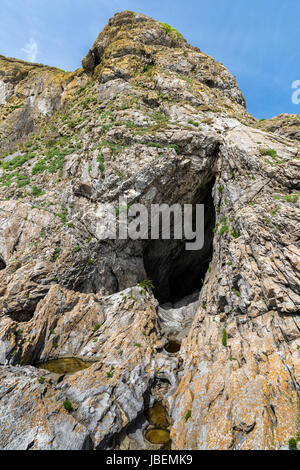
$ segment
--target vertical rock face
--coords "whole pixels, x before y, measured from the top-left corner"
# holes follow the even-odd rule
[[[7,449],[158,449],[171,447],[175,449],[283,449],[299,430],[299,366],[300,362],[299,221],[299,142],[295,117],[283,116],[259,123],[246,112],[244,99],[233,77],[223,66],[189,44],[174,28],[137,13],[123,12],[113,16],[83,61],[83,68],[71,74],[48,67],[0,57],[0,371],[0,448]],[[182,241],[124,240],[102,239],[107,217],[101,204],[108,203],[118,211],[120,196],[130,204],[205,204],[205,245],[201,251],[186,252]],[[146,440],[154,425],[147,410],[158,401],[168,410],[167,424],[172,442],[166,443],[167,430],[163,428],[164,445]],[[92,362],[77,373],[54,374],[35,365],[66,356]]]
[[[3,150],[39,128],[44,119],[49,117],[63,105],[66,98],[73,79],[74,74],[65,72],[59,69],[48,67],[38,64],[30,64],[19,60],[7,58],[0,55],[0,145]]]

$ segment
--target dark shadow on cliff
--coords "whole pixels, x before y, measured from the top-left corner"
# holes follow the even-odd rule
[[[204,245],[202,249],[197,251],[186,251],[186,240],[153,240],[145,244],[144,253],[144,265],[149,279],[153,280],[154,288],[154,293],[160,304],[168,303],[175,303],[195,292],[201,290],[207,270],[212,259],[213,249],[213,240],[216,215],[212,195],[213,181],[205,188],[201,188],[192,203],[195,204],[204,204],[205,208]]]

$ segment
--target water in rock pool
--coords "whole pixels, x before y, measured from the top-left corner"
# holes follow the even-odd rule
[[[158,445],[164,445],[163,449],[167,450],[171,448],[170,431],[168,430],[169,424],[167,412],[165,408],[160,402],[156,402],[153,407],[148,410],[146,414],[147,418],[149,422],[149,429],[146,431],[145,436],[146,440],[153,444]]]
[[[166,410],[160,402],[156,402],[153,407],[148,410],[147,414],[147,418],[150,424],[151,425],[165,429],[166,427],[167,429],[169,425],[167,417],[167,412]]]
[[[170,431],[162,429],[156,428],[147,431],[145,435],[146,438],[150,443],[158,445],[161,444],[167,444],[170,440]]]
[[[47,362],[38,364],[36,368],[48,370],[50,372],[58,374],[71,374],[90,367],[95,361],[85,361],[79,358],[60,358],[58,359],[51,360]]]
[[[165,347],[165,350],[170,353],[174,353],[172,354],[179,352],[180,348],[181,348],[181,344],[175,341],[169,341]]]

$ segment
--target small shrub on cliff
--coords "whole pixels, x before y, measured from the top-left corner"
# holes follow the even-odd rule
[[[30,182],[26,175],[21,174],[17,173],[16,176],[17,187],[20,188],[27,186]]]
[[[169,117],[164,114],[160,111],[155,111],[150,114],[150,118],[154,120],[158,123],[167,122],[169,121]]]
[[[68,211],[67,208],[62,208],[62,212],[60,213],[56,213],[55,216],[60,218],[62,223],[65,225],[67,222]]]
[[[242,296],[241,295],[240,292],[236,289],[232,289],[233,293],[238,297]]]
[[[138,285],[138,287],[147,291],[152,291],[150,290],[154,289],[154,285],[152,280],[149,279],[141,281]]]
[[[36,197],[40,197],[42,195],[46,193],[44,192],[39,188],[37,186],[33,186],[32,189],[32,193],[31,191],[32,196]]]
[[[179,150],[179,146],[176,144],[170,144],[168,147],[168,149],[174,149],[178,154]]]
[[[66,411],[68,411],[70,413],[74,411],[72,404],[69,400],[65,400],[63,403],[63,405]]]
[[[185,417],[185,422],[186,422],[190,419],[192,414],[190,409],[189,411],[188,409],[188,411]]]
[[[296,439],[292,438],[289,440],[289,444],[288,442],[290,450],[297,450],[297,443]]]
[[[52,257],[52,262],[55,262],[59,256],[61,252],[61,248],[57,247],[59,248],[56,248]]]
[[[149,77],[151,77],[153,73],[153,69],[154,65],[152,64],[148,65],[147,64],[144,68],[144,73]]]
[[[240,235],[236,229],[234,229],[231,234],[232,234],[233,238],[238,239]]]
[[[227,333],[226,329],[223,329],[222,343],[224,347],[227,347]]]
[[[78,89],[76,93],[79,95],[83,93],[86,89],[87,86],[86,85]]]
[[[37,174],[38,173],[42,173],[47,170],[45,169],[47,168],[45,159],[43,159],[36,163],[32,169],[32,174],[33,176]]]
[[[81,118],[79,118],[75,119],[70,121],[69,120],[67,124],[70,129],[72,129],[76,127],[76,125],[80,124],[81,122]]]
[[[174,39],[178,40],[183,39],[182,35],[174,28],[168,24],[166,23],[160,23],[160,24],[167,34],[168,35],[172,37]]]
[[[224,223],[220,229],[219,234],[221,237],[224,234],[228,234],[229,230],[229,228],[227,224],[228,223]]]
[[[101,151],[100,150],[97,158],[97,159],[101,173],[104,173],[105,172],[105,168],[103,156]]]
[[[277,158],[277,154],[276,150],[273,149],[259,148],[259,152],[261,156],[270,156],[270,157],[275,159]]]
[[[147,145],[147,147],[162,148],[163,148],[163,145],[157,142],[149,142],[145,145]]]
[[[196,127],[199,127],[199,123],[191,119],[187,121],[189,122],[188,123]]]

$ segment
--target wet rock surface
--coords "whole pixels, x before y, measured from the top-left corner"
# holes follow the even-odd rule
[[[60,358],[37,364],[36,367],[39,369],[46,370],[55,374],[64,375],[68,375],[73,374],[79,371],[90,367],[95,361],[87,361],[82,359],[76,358],[67,358],[63,357],[65,358]]]
[[[126,11],[114,16],[96,41],[79,70],[71,74],[42,66],[0,57],[0,386],[0,449],[157,449],[172,442],[172,449],[281,449],[297,434],[300,355],[299,226],[299,145],[296,133],[285,132],[287,116],[273,127],[256,121],[246,112],[244,100],[235,80],[223,66],[190,45],[175,30],[145,16]],[[102,203],[111,203],[117,211],[120,196],[126,197],[129,204],[194,204],[206,201],[206,243],[203,252],[187,256],[178,242],[163,249],[149,240],[110,240],[101,236],[111,215],[103,214]],[[39,362],[64,361],[68,358],[95,362],[88,368],[56,375],[35,367]],[[147,412],[160,403],[166,412],[168,426],[152,421]],[[154,291],[145,280],[154,281]]]

